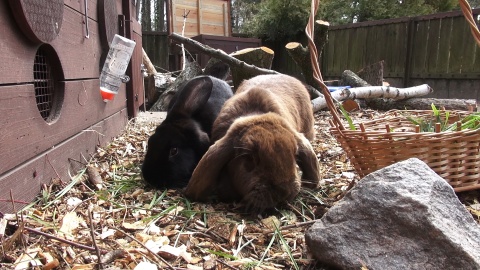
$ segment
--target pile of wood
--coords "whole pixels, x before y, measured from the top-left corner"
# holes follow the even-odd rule
[[[433,92],[432,88],[425,84],[407,88],[398,88],[390,86],[383,79],[383,60],[364,68],[356,73],[349,70],[344,71],[340,80],[324,82],[330,86],[350,86],[331,92],[333,99],[342,104],[348,111],[367,106],[372,109],[382,110],[401,109],[408,109],[429,110],[433,102],[437,107],[452,110],[476,110],[476,100],[420,98]],[[279,73],[271,69],[274,53],[271,49],[264,47],[245,49],[230,54],[174,33],[169,38],[186,45],[212,57],[203,71],[196,62],[188,62],[175,82],[160,94],[149,84],[145,85],[151,88],[146,90],[146,100],[156,100],[149,110],[158,111],[166,110],[169,101],[182,82],[202,74],[211,75],[225,80],[231,71],[232,83],[234,89],[244,80],[262,74],[274,74]],[[313,74],[309,48],[297,42],[287,43],[285,47],[290,56],[301,69],[310,94],[314,111],[318,111],[328,107],[321,91],[320,85],[313,79]],[[319,56],[328,39],[328,31],[329,23],[318,19],[315,23],[314,41]],[[153,67],[144,53],[144,63],[149,74],[158,74]]]

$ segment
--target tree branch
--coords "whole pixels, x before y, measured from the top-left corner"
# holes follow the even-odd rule
[[[189,38],[183,37],[173,32],[169,37],[174,40],[183,44],[188,45],[197,50],[208,55],[219,59],[230,65],[231,68],[241,68],[250,73],[254,75],[269,74],[278,74],[278,72],[269,69],[259,68],[253,65],[248,64],[233,57],[229,55],[223,51],[219,49],[215,49],[209,46]]]

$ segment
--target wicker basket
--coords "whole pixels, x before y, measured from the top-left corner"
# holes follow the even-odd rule
[[[438,127],[435,132],[417,132],[416,127],[412,122],[408,120],[405,114],[415,114],[419,117],[433,117],[433,111],[393,111],[388,113],[383,118],[357,125],[358,130],[347,130],[343,125],[337,112],[337,108],[327,87],[323,82],[318,62],[318,52],[314,40],[314,16],[318,10],[319,0],[313,0],[311,12],[306,30],[314,79],[321,88],[326,102],[333,117],[331,124],[331,131],[346,152],[357,172],[362,177],[369,173],[405,159],[416,157],[428,164],[435,172],[448,181],[457,192],[480,188],[480,129],[474,130],[441,131]],[[468,114],[468,112],[452,111],[449,120],[457,121]],[[466,19],[470,21],[475,36],[480,38],[480,33],[471,15]],[[462,9],[469,4],[465,1],[461,1]],[[445,122],[445,112],[441,116]],[[464,13],[471,10],[467,7]]]
[[[447,131],[441,132],[418,132],[418,127],[406,118],[409,116],[426,119],[433,116],[433,111],[390,111],[383,117],[377,120],[366,122],[356,125],[357,130],[350,130],[342,129],[332,123],[331,131],[346,152],[358,174],[362,177],[372,172],[392,164],[412,157],[416,157],[423,161],[438,174],[449,182],[456,191],[464,191],[480,188],[480,129],[474,130]],[[466,116],[469,112],[455,111],[450,111],[449,121],[452,123]],[[445,121],[445,113],[443,112],[440,117]]]

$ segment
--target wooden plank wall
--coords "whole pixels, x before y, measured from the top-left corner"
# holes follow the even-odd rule
[[[171,32],[182,33],[182,30],[184,22],[184,14],[188,14],[185,25],[184,35],[188,37],[192,37],[202,34],[221,36],[231,36],[230,1],[224,0],[172,0],[171,9],[172,14],[171,19]]]
[[[141,53],[141,31],[138,23],[132,27],[130,35],[140,41],[132,61],[138,67],[130,69],[131,85],[123,85],[114,100],[106,103],[101,99],[99,91],[99,79],[102,50],[98,33],[97,0],[88,0],[88,11],[89,38],[85,38],[84,1],[64,0],[64,11],[63,20],[59,35],[49,45],[57,53],[65,78],[58,84],[64,87],[64,99],[58,120],[48,123],[44,120],[37,109],[33,79],[33,70],[35,55],[41,44],[35,44],[25,37],[14,18],[8,1],[0,1],[0,27],[2,35],[0,42],[0,111],[0,193],[0,212],[8,212],[13,210],[12,203],[3,201],[12,195],[14,199],[29,201],[37,195],[42,184],[48,184],[54,178],[60,178],[64,181],[69,181],[69,174],[75,174],[79,168],[79,164],[85,163],[98,145],[104,145],[123,130],[128,118],[135,114],[135,107],[143,102],[143,88],[137,91],[140,73]],[[138,97],[137,101],[132,103],[133,111],[127,114],[127,94]],[[123,14],[123,7],[131,8],[131,0],[124,0],[129,5],[122,5],[122,0],[117,0],[117,11]],[[22,205],[16,204],[15,209],[20,209]]]
[[[385,60],[384,71],[384,77],[392,85],[399,87],[405,87],[427,83],[434,89],[434,93],[429,96],[443,98],[472,98],[480,100],[480,49],[473,38],[468,25],[460,10],[459,11],[425,16],[359,23],[347,25],[331,27],[329,31],[329,40],[323,52],[322,73],[325,79],[337,79],[345,69],[357,71],[366,66],[381,60]],[[474,11],[475,19],[480,13],[480,8]]]
[[[132,3],[136,1],[128,0],[122,0],[122,6],[123,14],[125,17],[125,31],[126,37],[137,42],[133,52],[131,60],[126,73],[130,76],[131,80],[126,84],[127,104],[128,114],[130,118],[136,117],[139,110],[144,105],[144,96],[143,77],[141,71],[143,61],[142,38],[141,24],[136,20],[136,8]]]

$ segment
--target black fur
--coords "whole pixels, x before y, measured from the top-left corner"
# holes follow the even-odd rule
[[[196,165],[210,145],[210,138],[212,126],[224,102],[233,95],[231,88],[226,82],[210,76],[200,76],[192,79],[182,86],[170,103],[166,119],[158,126],[154,134],[149,138],[147,151],[142,168],[143,179],[156,188],[180,188],[186,186]]]

